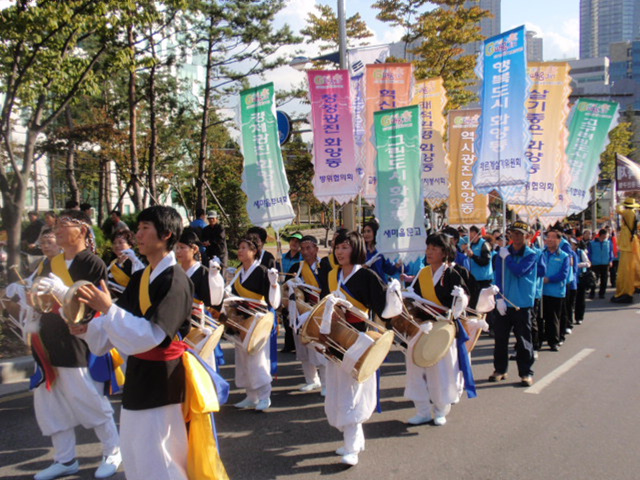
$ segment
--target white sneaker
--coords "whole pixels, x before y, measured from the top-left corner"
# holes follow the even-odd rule
[[[255,410],[260,411],[264,411],[268,409],[271,405],[270,397],[259,401],[257,405],[255,406]]]
[[[76,459],[71,465],[67,466],[61,463],[56,462],[51,465],[45,469],[36,474],[34,477],[35,480],[52,480],[59,477],[71,475],[77,473],[79,470],[79,464]]]
[[[438,416],[433,419],[434,425],[438,426],[442,426],[446,424],[446,418],[443,416]]]
[[[429,416],[425,416],[418,414],[413,417],[410,418],[407,422],[408,424],[413,425],[419,425],[427,423],[431,421],[433,417]]]
[[[346,450],[344,446],[340,447],[334,452],[339,456],[343,456],[347,455],[348,452]]]
[[[321,388],[321,384],[319,383],[314,382],[314,383],[305,384],[305,385],[299,388],[299,391],[303,392],[307,392]]]
[[[257,407],[255,406],[258,404],[247,397],[245,399],[240,402],[235,404],[234,407],[240,409],[253,408]]]
[[[96,471],[94,477],[98,479],[102,479],[107,478],[115,474],[118,468],[122,461],[121,455],[119,449],[117,452],[111,455],[103,457],[103,461]]]
[[[344,455],[341,459],[341,463],[351,466],[354,466],[358,464],[358,454],[356,453],[351,453]]]

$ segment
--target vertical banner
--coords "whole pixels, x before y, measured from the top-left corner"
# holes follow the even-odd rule
[[[620,154],[616,154],[616,191],[620,192],[633,191],[640,191],[640,165],[639,165],[630,159]]]
[[[526,67],[526,49],[525,30],[523,26],[485,40],[481,59],[483,84],[481,95],[482,114],[478,134],[478,160],[474,167],[473,183],[478,192],[487,194],[496,188],[505,200],[509,201],[513,194],[523,189],[529,177],[530,161],[525,155],[529,135],[525,104],[528,96],[528,79]]]
[[[349,202],[358,195],[361,182],[356,171],[356,165],[352,115],[350,101],[350,82],[347,70],[313,70],[308,72],[313,138],[313,151],[314,173],[313,183],[315,197],[322,202],[328,202],[333,198],[339,203]]]
[[[377,162],[377,175],[378,179],[377,198],[375,211],[381,225],[377,246],[379,251],[392,260],[401,259],[407,263],[413,261],[423,254],[425,237],[423,199],[420,175],[421,166],[420,157],[420,117],[419,106],[413,105],[408,107],[375,112],[374,118],[376,145],[378,153]]]
[[[360,177],[360,186],[361,188],[364,176],[366,138],[365,123],[366,125],[365,113],[365,75],[366,65],[384,63],[390,52],[388,44],[383,46],[364,47],[348,50],[348,59],[351,84],[351,96],[353,104],[354,136],[356,155],[356,163],[358,166],[358,173]]]
[[[448,213],[448,224],[453,225],[484,225],[489,215],[488,196],[478,193],[474,188],[472,182],[473,173],[472,169],[477,159],[475,149],[477,132],[481,110],[476,109],[449,111],[448,128],[449,157],[450,163],[449,171],[450,189],[450,197]]]
[[[619,103],[580,98],[572,111],[569,127],[569,141],[567,149],[568,163],[571,175],[571,182],[568,189],[572,210],[581,211],[587,208],[590,199],[589,190],[597,181],[599,172],[600,155],[604,150],[608,142],[608,133],[617,121]]]
[[[439,205],[448,199],[450,194],[449,190],[448,159],[444,145],[445,126],[446,124],[443,112],[447,102],[446,93],[441,76],[417,82],[415,86],[415,93],[412,104],[421,106],[421,142],[420,146],[421,156],[423,194],[428,204],[433,208]]]
[[[528,64],[528,72],[532,85],[526,105],[530,136],[525,155],[530,162],[530,176],[523,190],[511,196],[509,203],[512,208],[521,215],[526,211],[531,218],[535,218],[541,214],[552,209],[566,186],[558,183],[561,179],[561,173],[567,164],[566,150],[568,138],[566,123],[569,113],[568,99],[571,92],[569,71],[571,66],[566,62],[533,62]]]
[[[377,181],[376,174],[376,146],[374,126],[374,112],[402,107],[410,105],[412,98],[413,72],[412,64],[408,63],[396,64],[386,63],[386,64],[366,65],[365,112],[365,162],[363,166],[364,174],[363,196],[370,203],[375,202]]]
[[[289,196],[289,186],[285,172],[278,134],[275,105],[275,96],[273,82],[240,92],[241,145],[244,162],[242,189],[248,197],[247,210],[253,224],[265,227],[270,225],[277,231],[291,222],[295,216]]]

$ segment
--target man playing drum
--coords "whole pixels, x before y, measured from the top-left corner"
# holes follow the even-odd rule
[[[461,379],[458,349],[454,340],[443,358],[431,367],[420,367],[414,362],[412,349],[416,342],[409,342],[406,356],[407,378],[404,395],[414,403],[417,413],[407,421],[412,425],[419,425],[432,421],[436,425],[444,425],[452,404],[459,400]],[[448,313],[456,300],[465,306],[468,302],[468,288],[453,263],[456,253],[455,247],[449,236],[442,233],[438,233],[427,237],[426,259],[428,265],[421,269],[408,290],[442,309],[443,315]],[[463,312],[460,310],[453,313],[453,318],[456,318]],[[462,334],[462,329],[458,324],[457,335]]]
[[[306,285],[317,288],[317,301],[328,294],[328,264],[322,265],[318,257],[318,242],[315,236],[307,235],[301,238],[301,252],[303,261],[292,265],[288,273],[295,274],[297,279]],[[303,344],[300,337],[294,326],[294,338],[297,358],[301,363],[306,384],[299,389],[304,392],[314,390],[322,387],[322,394],[326,393],[324,387],[326,358],[321,355],[314,347]],[[291,302],[289,319],[292,325],[296,325],[299,316],[303,313],[293,309]],[[294,319],[292,312],[296,314]],[[295,299],[290,301],[295,303]]]

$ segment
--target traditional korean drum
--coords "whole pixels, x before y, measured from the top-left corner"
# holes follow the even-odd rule
[[[268,306],[264,303],[253,299],[241,297],[228,297],[223,302],[225,313],[220,315],[219,319],[225,326],[225,337],[246,351],[250,355],[257,353],[269,340],[274,323],[274,318],[273,313],[268,310]]]

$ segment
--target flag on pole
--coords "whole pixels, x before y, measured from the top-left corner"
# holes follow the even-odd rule
[[[279,140],[276,116],[274,86],[272,82],[257,87],[242,91],[240,95],[241,104],[240,108],[241,144],[244,163],[242,189],[248,197],[247,208],[250,219],[255,225],[266,227],[270,225],[277,231],[290,223],[295,216],[289,196],[289,186],[285,172]]]
[[[628,158],[620,154],[616,154],[616,191],[640,191],[640,165]]]

